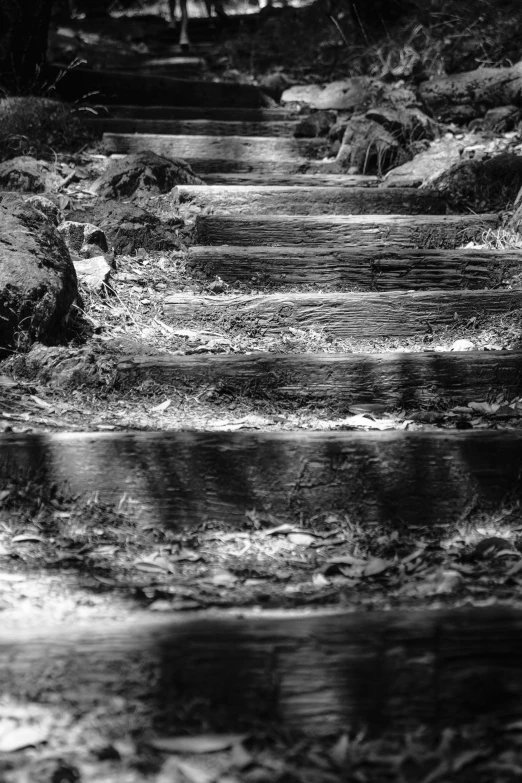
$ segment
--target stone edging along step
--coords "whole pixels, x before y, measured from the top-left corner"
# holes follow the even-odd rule
[[[277,333],[288,327],[319,330],[340,339],[423,335],[432,328],[454,325],[475,318],[479,323],[482,318],[511,312],[522,308],[522,291],[496,290],[469,291],[389,292],[381,293],[310,293],[204,296],[181,293],[168,296],[164,301],[164,314],[172,322],[186,324],[203,320],[207,323],[220,324],[220,328],[243,328],[263,334]]]
[[[220,612],[159,618],[139,612],[131,620],[56,627],[3,629],[0,645],[0,682],[4,696],[23,701],[42,691],[42,677],[54,701],[80,713],[115,696],[146,702],[147,712],[162,717],[162,725],[178,724],[181,709],[196,702],[211,725],[216,719],[222,730],[244,728],[247,721],[277,723],[315,736],[367,727],[372,734],[387,729],[399,734],[427,723],[434,730],[471,722],[486,716],[500,725],[522,717],[522,611],[501,606],[479,609],[450,609],[418,611],[301,613],[255,613],[243,610],[240,616]]]
[[[507,400],[522,395],[522,351],[474,351],[468,352],[396,354],[268,354],[195,356],[189,355],[182,356],[165,354],[127,357],[119,362],[117,368],[118,385],[122,388],[134,388],[146,379],[151,379],[166,392],[173,389],[182,393],[212,391],[214,396],[238,395],[261,399],[297,401],[331,406],[338,411],[358,403],[384,404],[391,408],[415,406],[442,400],[464,403],[487,400],[494,391],[495,397],[502,392]]]
[[[358,214],[445,214],[447,210],[446,199],[436,191],[401,188],[392,189],[376,188],[316,187],[312,189],[306,186],[268,186],[237,185],[221,186],[177,186],[176,196],[180,204],[189,204],[221,213],[248,214],[339,215]]]
[[[489,229],[495,229],[499,222],[498,216],[493,214],[478,215],[422,215],[410,217],[402,215],[313,216],[289,215],[197,215],[195,236],[197,244],[210,245],[289,245],[327,246],[340,244],[365,245],[371,244],[395,248],[404,247],[442,249],[457,248],[471,241],[479,239]]]
[[[273,286],[281,289],[303,285],[315,285],[332,289],[343,286],[374,291],[470,289],[495,287],[520,270],[521,261],[520,254],[515,252],[473,249],[437,250],[423,250],[355,245],[338,247],[264,246],[253,247],[228,245],[208,246],[195,245],[188,249],[187,268],[211,278],[218,275],[227,283],[241,282],[252,285]]]
[[[34,472],[39,483],[66,486],[74,496],[95,494],[100,500],[117,505],[125,495],[152,523],[175,530],[214,519],[227,526],[244,524],[246,511],[269,512],[284,521],[310,519],[314,514],[348,513],[352,522],[366,526],[389,526],[391,520],[398,517],[403,525],[452,525],[471,501],[475,508],[492,511],[521,498],[522,432],[505,431],[387,432],[219,432],[8,434],[0,434],[0,477],[4,482],[21,473],[26,476]]]

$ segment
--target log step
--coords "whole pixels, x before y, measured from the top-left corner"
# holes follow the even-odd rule
[[[128,621],[116,619],[58,627],[46,621],[43,627],[3,628],[0,650],[0,681],[5,698],[18,702],[34,695],[36,672],[52,684],[53,705],[64,704],[77,715],[123,696],[130,701],[145,702],[144,716],[153,713],[168,736],[170,725],[179,730],[180,713],[188,713],[195,703],[206,725],[219,725],[221,732],[265,721],[312,735],[323,736],[343,731],[369,728],[370,736],[388,729],[397,734],[416,731],[424,724],[436,731],[486,718],[498,728],[522,718],[522,611],[499,605],[485,608],[356,612],[242,612],[239,616],[224,612],[157,617],[139,611]]]
[[[283,121],[269,122],[263,122],[226,121],[203,119],[199,120],[171,120],[116,118],[103,118],[89,118],[84,121],[97,135],[101,136],[105,133],[142,134],[153,134],[183,136],[217,136],[292,137],[296,122]]]
[[[346,410],[352,404],[377,403],[393,408],[408,408],[440,401],[464,404],[473,401],[484,401],[503,393],[507,400],[522,395],[522,351],[474,351],[470,352],[395,354],[268,354],[195,356],[161,355],[133,356],[122,360],[117,367],[118,384],[123,388],[134,388],[149,378],[160,385],[166,394],[171,390],[189,394],[200,393],[205,389],[212,390],[214,396],[245,395],[255,399],[288,400],[332,406],[337,410]]]
[[[129,119],[133,121],[142,120],[184,121],[191,120],[203,120],[221,122],[225,121],[258,123],[294,121],[300,118],[295,113],[281,108],[259,108],[200,106],[178,106],[160,105],[156,106],[138,105],[111,105],[103,109],[108,113],[108,118],[115,118]],[[101,107],[90,106],[99,112]]]
[[[385,249],[369,245],[309,248],[274,246],[243,247],[237,246],[195,246],[188,248],[187,267],[212,279],[217,275],[230,284],[238,282],[266,287],[291,288],[302,285],[315,285],[319,288],[333,290],[344,288],[372,291],[493,288],[500,285],[521,268],[522,255],[514,252],[467,249],[443,250]]]
[[[498,226],[498,215],[429,215],[416,217],[389,215],[376,217],[371,215],[352,216],[288,216],[282,215],[252,216],[248,215],[220,216],[199,215],[196,222],[196,244],[209,245],[271,245],[326,246],[347,243],[353,245],[367,245],[371,243],[382,247],[441,248],[452,249],[481,238],[484,232]]]
[[[426,334],[429,330],[468,322],[472,317],[477,320],[518,310],[522,305],[522,291],[478,291],[364,293],[312,294],[306,293],[251,295],[202,296],[180,293],[165,298],[164,314],[175,324],[194,322],[219,323],[220,328],[248,329],[263,334],[276,334],[290,328],[321,330],[338,339],[349,339],[387,337],[403,337]]]
[[[453,525],[470,501],[484,510],[499,508],[508,496],[512,504],[522,497],[522,432],[483,430],[479,431],[412,432],[402,431],[361,432],[214,432],[11,434],[0,434],[0,477],[4,483],[19,470],[25,476],[35,471],[42,483],[67,485],[73,494],[96,494],[101,500],[117,505],[125,494],[152,522],[172,529],[199,524],[208,518],[229,526],[244,524],[246,512],[257,511],[292,520],[330,512],[349,514],[352,521],[369,529],[373,525],[387,525],[392,517],[398,517],[403,525]]]
[[[237,173],[207,172],[206,179],[208,185],[253,185],[276,186],[334,187],[339,188],[366,187],[376,187],[379,183],[379,178],[371,175],[353,175],[334,173],[323,173],[321,169],[327,169],[332,164],[311,161],[304,164],[303,168],[309,166],[314,168],[315,173],[300,173],[289,174],[280,173],[264,174],[259,171],[252,171],[248,174]]]
[[[203,81],[175,79],[167,76],[146,76],[118,71],[97,71],[79,67],[70,69],[64,74],[58,65],[48,65],[44,75],[54,85],[57,95],[63,100],[72,102],[79,101],[85,102],[87,95],[92,103],[93,99],[104,104],[170,105],[175,107],[196,105],[256,108],[262,108],[265,104],[265,99],[258,88],[250,85]]]
[[[251,185],[215,186],[178,186],[177,193],[180,204],[188,203],[209,211],[224,214],[326,215],[371,214],[446,214],[447,205],[443,196],[435,191],[400,188],[393,189],[316,187],[312,189],[305,186],[257,186]]]
[[[318,158],[325,154],[328,145],[324,140],[249,136],[177,136],[149,134],[104,133],[103,138],[103,147],[110,153],[134,153],[144,151],[151,151],[167,157],[180,158],[190,161],[195,160],[232,160],[235,164],[260,160],[269,162],[279,160],[291,162],[299,161],[303,158]]]

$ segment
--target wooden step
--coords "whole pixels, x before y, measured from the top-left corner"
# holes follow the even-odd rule
[[[522,351],[472,351],[458,352],[359,354],[307,354],[191,355],[183,356],[163,354],[128,357],[119,362],[117,369],[118,385],[122,388],[135,388],[145,380],[154,380],[166,395],[174,391],[190,394],[212,391],[215,397],[237,395],[272,401],[287,400],[331,406],[342,411],[357,403],[378,403],[393,408],[407,408],[441,401],[463,404],[474,401],[485,401],[502,393],[508,401],[522,394]]]
[[[244,524],[246,511],[269,512],[282,520],[309,519],[315,514],[347,513],[354,524],[389,525],[391,517],[398,517],[403,525],[452,525],[472,500],[475,508],[495,510],[509,498],[511,504],[521,499],[522,431],[477,431],[285,432],[198,432],[18,434],[0,434],[0,477],[3,483],[20,470],[24,476],[34,472],[42,483],[66,485],[72,494],[96,495],[101,501],[118,504],[123,496],[133,500],[135,508],[154,523],[174,530],[210,519],[230,527]]]
[[[350,287],[355,290],[390,291],[394,290],[469,289],[497,287],[521,269],[522,259],[520,254],[515,252],[468,249],[442,250],[390,249],[365,245],[321,247],[247,246],[195,246],[189,247],[187,260],[188,268],[211,278],[217,275],[229,283],[239,282],[266,287],[291,288],[302,285],[315,285],[319,288],[332,290]]]
[[[220,122],[225,121],[254,123],[295,121],[301,117],[294,112],[280,108],[258,108],[202,106],[178,106],[160,105],[156,106],[138,105],[119,105],[115,104],[103,108],[110,118],[118,118],[134,120],[159,120],[170,121],[203,120]],[[100,107],[90,106],[100,112]]]
[[[215,186],[178,186],[177,193],[180,204],[188,203],[209,211],[227,214],[321,215],[374,214],[444,214],[447,210],[446,201],[442,195],[434,191],[402,188],[387,189],[373,188],[350,188],[291,186],[255,186],[251,185]]]
[[[498,215],[446,215],[408,216],[386,215],[376,217],[371,215],[351,216],[288,216],[282,215],[256,216],[215,216],[199,215],[196,222],[196,244],[211,245],[275,245],[326,246],[347,243],[353,245],[367,245],[371,243],[380,247],[443,248],[452,249],[481,238],[483,233],[498,226]]]
[[[338,188],[367,187],[376,187],[379,183],[379,177],[368,175],[353,175],[334,173],[322,173],[321,168],[328,168],[331,164],[324,165],[320,162],[311,161],[304,164],[304,168],[308,166],[313,166],[316,173],[305,173],[283,174],[272,173],[266,174],[252,171],[247,174],[238,173],[206,172],[207,185],[247,185],[315,187],[334,187]]]
[[[258,729],[264,722],[311,735],[323,736],[351,730],[369,730],[370,737],[386,730],[402,736],[425,724],[435,731],[486,719],[499,728],[522,718],[522,610],[498,605],[482,608],[372,611],[232,612],[170,613],[161,617],[136,610],[131,619],[57,625],[46,622],[32,627],[3,627],[0,650],[0,680],[5,700],[16,703],[35,700],[34,693],[51,692],[54,708],[63,703],[66,713],[86,714],[110,701],[144,702],[143,726],[151,714],[167,736],[179,730],[180,714],[192,715],[196,703],[199,720],[222,731]]]
[[[137,74],[115,71],[97,71],[79,67],[68,70],[64,75],[59,66],[49,65],[44,74],[48,81],[53,84],[57,95],[62,99],[68,101],[93,101],[109,104],[126,104],[188,106],[195,105],[257,108],[264,106],[265,100],[258,88],[251,85],[176,79],[163,76],[142,76]]]
[[[187,160],[232,160],[235,164],[259,160],[267,162],[280,160],[292,162],[309,157],[320,157],[325,151],[328,143],[323,140],[308,139],[236,136],[175,136],[152,134],[132,134],[104,133],[103,138],[103,147],[110,153],[134,153],[146,150],[168,157],[181,158]]]
[[[467,323],[473,318],[480,322],[482,318],[509,313],[522,307],[522,291],[450,291],[371,293],[298,293],[284,294],[203,296],[180,293],[165,298],[164,314],[175,324],[186,324],[192,322],[219,324],[220,329],[232,328],[254,330],[260,334],[276,334],[291,328],[319,330],[338,339],[350,339],[384,337],[405,337],[425,334],[432,329]]]
[[[182,136],[220,136],[291,137],[297,124],[295,121],[258,122],[226,121],[204,119],[200,120],[170,120],[115,118],[103,118],[86,118],[85,122],[95,133],[101,136],[105,133],[142,134],[154,134]]]

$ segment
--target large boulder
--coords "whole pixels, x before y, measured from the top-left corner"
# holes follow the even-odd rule
[[[106,170],[93,184],[91,190],[99,196],[108,199],[137,197],[143,195],[167,193],[177,185],[204,184],[202,180],[196,176],[189,164],[180,159],[171,159],[158,155],[150,150],[128,155],[121,159],[112,161]]]
[[[55,172],[51,164],[41,160],[37,160],[30,156],[19,156],[0,164],[0,190],[24,192],[29,193],[40,193],[53,190],[62,182],[62,177]]]
[[[381,173],[389,168],[395,162],[401,151],[398,141],[382,125],[366,118],[363,114],[351,118],[348,122],[336,160],[342,169],[354,174],[366,174]]]
[[[469,209],[479,212],[498,211],[511,208],[522,185],[522,157],[508,153],[504,153],[487,160],[465,160],[458,163],[431,181],[431,187],[443,192],[446,198],[453,208],[458,210]]]
[[[125,204],[115,201],[107,201],[87,210],[72,212],[68,215],[70,221],[94,225],[103,231],[107,239],[108,244],[113,252],[118,255],[131,255],[141,248],[148,250],[159,250],[180,249],[182,245],[175,231],[184,224],[178,217],[163,221],[151,213],[134,204]]]
[[[41,211],[21,202],[0,204],[0,307],[0,350],[24,348],[34,341],[52,344],[59,339],[71,306],[78,294],[76,273],[66,246],[53,225]]]
[[[344,79],[330,83],[323,87],[319,85],[298,85],[285,90],[281,97],[281,103],[302,103],[316,109],[328,109],[346,111],[362,111],[370,105],[374,80],[365,76]]]

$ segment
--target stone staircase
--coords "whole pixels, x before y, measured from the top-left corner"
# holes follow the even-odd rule
[[[145,150],[186,159],[209,185],[178,187],[178,203],[200,208],[187,261],[191,272],[230,283],[263,281],[269,292],[208,295],[165,292],[164,321],[175,326],[198,323],[274,335],[290,328],[319,330],[340,339],[408,338],[455,324],[510,314],[522,307],[522,292],[500,288],[503,279],[520,264],[517,253],[461,248],[498,224],[497,215],[451,215],[441,195],[423,191],[378,188],[375,178],[337,175],[322,158],[322,142],[292,138],[294,118],[285,110],[264,108],[254,88],[163,80],[148,91],[145,76],[132,83],[116,78],[103,89],[113,95],[108,117],[94,120],[108,152],[124,153]],[[480,717],[522,717],[522,613],[518,608],[458,606],[458,601],[433,609],[352,610],[348,593],[344,605],[298,611],[227,610],[156,617],[142,611],[129,621],[2,632],[0,642],[0,676],[5,692],[16,694],[33,671],[61,670],[53,699],[70,698],[71,687],[103,702],[109,695],[141,693],[140,667],[146,663],[163,709],[173,709],[199,699],[234,726],[239,715],[276,722],[320,736],[354,725],[401,731],[427,724],[435,728]],[[149,520],[168,529],[194,525],[206,519],[238,526],[252,509],[283,520],[304,521],[327,511],[338,512],[378,534],[395,526],[453,528],[471,505],[495,513],[505,502],[518,503],[521,491],[522,437],[515,427],[461,431],[456,429],[364,431],[131,432],[0,436],[1,464],[43,470],[45,481],[64,482],[76,493],[92,493],[112,503],[130,495]],[[120,384],[131,388],[150,378],[165,388],[196,392],[207,385],[232,395],[299,401],[346,414],[355,405],[380,405],[390,409],[517,397],[522,394],[522,352],[493,350],[457,352],[374,352],[133,356],[119,362]],[[75,71],[76,89],[92,88],[100,75]]]

